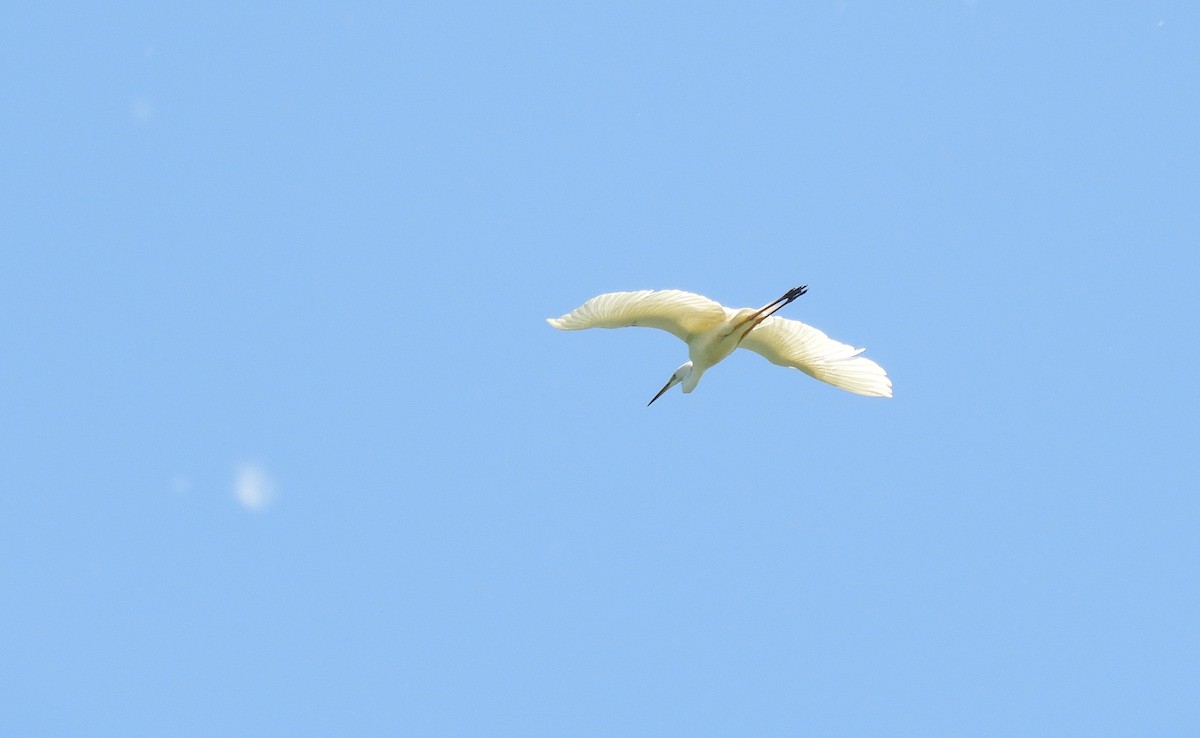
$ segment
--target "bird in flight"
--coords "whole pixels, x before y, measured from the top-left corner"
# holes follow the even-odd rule
[[[561,330],[645,326],[666,330],[687,343],[690,360],[676,369],[666,384],[647,404],[652,404],[674,385],[681,384],[684,394],[693,391],[706,371],[740,347],[758,353],[773,363],[798,369],[817,379],[860,395],[892,398],[892,384],[883,368],[860,354],[864,351],[832,339],[820,330],[799,321],[773,316],[775,312],[805,293],[808,287],[801,285],[761,308],[729,308],[698,294],[677,290],[651,290],[606,293],[595,297],[562,317],[546,319],[550,325]]]

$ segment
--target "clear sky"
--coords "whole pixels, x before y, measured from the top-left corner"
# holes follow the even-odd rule
[[[515,735],[847,736],[1194,735],[1200,720],[1200,407],[1195,386],[1200,340],[1200,7],[1195,2],[385,3],[19,3],[0,12],[0,419],[0,734],[16,736]],[[741,351],[707,374],[696,392],[646,403],[687,355],[684,344],[657,330],[557,332],[544,323],[603,291],[687,288],[733,306],[758,306],[801,283],[810,291],[783,312],[868,351],[895,380],[894,400],[856,397]]]

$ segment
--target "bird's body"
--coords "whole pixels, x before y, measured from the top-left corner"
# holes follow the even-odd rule
[[[774,363],[799,369],[820,380],[861,395],[892,397],[891,383],[882,367],[859,354],[863,351],[831,339],[819,330],[798,321],[775,317],[771,314],[805,293],[806,287],[798,287],[760,309],[731,309],[698,294],[676,290],[617,292],[600,295],[560,318],[546,320],[553,327],[564,330],[637,326],[655,327],[672,333],[688,344],[690,360],[676,370],[664,388],[651,400],[651,404],[677,382],[686,394],[695,388],[704,372],[728,356],[739,346],[758,353]]]

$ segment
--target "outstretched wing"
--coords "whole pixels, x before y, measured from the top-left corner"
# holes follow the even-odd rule
[[[820,330],[799,321],[770,316],[751,331],[739,345],[763,356],[773,363],[796,368],[820,380],[857,394],[871,396],[892,397],[892,384],[884,369],[872,360],[859,356],[865,349],[858,349],[830,338]]]
[[[613,328],[632,326],[646,326],[666,330],[686,342],[693,335],[714,327],[726,319],[725,311],[719,303],[697,294],[678,290],[642,291],[606,293],[593,298],[571,312],[557,319],[546,319],[549,324],[561,330],[576,330],[596,327]]]

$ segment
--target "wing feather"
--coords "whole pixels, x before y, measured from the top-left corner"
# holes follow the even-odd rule
[[[830,338],[823,332],[802,322],[773,316],[768,318],[750,332],[739,345],[761,355],[777,365],[794,367],[817,379],[857,394],[871,396],[892,397],[892,384],[884,369],[868,358],[859,355],[866,349],[858,349]]]
[[[607,293],[592,298],[563,317],[546,319],[551,326],[563,330],[577,330],[596,327],[609,328],[643,326],[664,329],[686,342],[693,335],[709,329],[725,320],[725,311],[719,303],[698,294],[677,290],[640,291]]]

